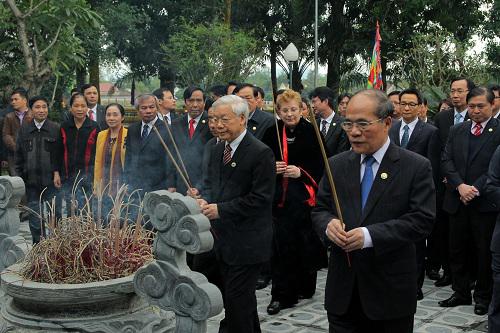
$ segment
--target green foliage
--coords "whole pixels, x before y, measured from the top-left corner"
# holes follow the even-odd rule
[[[171,36],[168,43],[161,45],[166,65],[176,70],[180,85],[184,86],[193,85],[200,85],[206,88],[212,85],[224,83],[230,80],[243,81],[254,69],[260,63],[261,55],[260,44],[246,33],[241,31],[231,31],[226,25],[218,23],[209,25],[200,24],[195,26],[185,22],[180,31]]]

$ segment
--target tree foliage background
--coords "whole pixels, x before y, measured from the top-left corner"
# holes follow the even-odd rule
[[[157,79],[160,85],[180,88],[193,83],[204,85],[223,84],[229,79],[244,80],[262,63],[269,65],[269,88],[276,92],[281,75],[288,78],[289,68],[282,56],[282,51],[291,41],[299,48],[300,60],[291,66],[294,88],[309,90],[314,86],[311,73],[314,56],[314,0],[200,0],[195,2],[188,0],[5,0],[0,3],[0,91],[4,94],[15,86],[25,86],[32,92],[41,92],[59,101],[70,88],[87,81],[99,82],[103,67],[120,69],[119,82],[134,89],[141,82]],[[455,74],[464,74],[483,84],[500,81],[500,64],[500,0],[391,0],[319,0],[319,63],[327,68],[326,84],[337,93],[356,90],[365,86],[369,60],[373,44],[376,20],[380,22],[382,38],[382,61],[386,88],[416,86],[425,90],[436,90],[446,94],[449,77]],[[480,39],[486,50],[474,56],[473,41]],[[27,41],[20,38],[20,23],[24,23]],[[17,16],[11,5],[16,6],[22,14]]]

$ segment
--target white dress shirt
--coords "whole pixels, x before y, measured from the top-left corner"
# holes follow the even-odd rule
[[[460,122],[463,122],[465,119],[465,115],[467,114],[468,110],[468,108],[467,108],[461,112],[460,111],[459,113],[456,108],[454,108],[454,120],[455,122],[455,117],[457,114],[458,113],[461,115]]]
[[[226,142],[226,145],[229,144],[231,148],[231,158],[232,158],[236,150],[243,139],[247,132],[246,128],[238,137],[231,142],[230,143]]]
[[[38,130],[40,130],[45,122],[45,119],[41,122],[36,121],[38,120],[34,120],[34,123]]]
[[[194,117],[195,121],[193,125],[193,126],[196,131],[196,128],[198,124],[199,123],[202,116],[203,116],[203,111],[200,115],[195,118]],[[189,124],[192,118],[189,115],[187,118],[188,126],[189,129]]]
[[[401,125],[399,135],[400,143],[402,139],[404,132],[404,126],[407,125],[408,125],[409,129],[408,131],[409,137],[408,135],[408,140],[410,140],[412,133],[419,119],[417,118],[411,122],[407,124],[404,120],[401,121]]]
[[[141,136],[144,129],[144,126],[148,125],[148,135],[150,134],[152,129],[156,122],[158,118],[158,116],[156,116],[153,120],[148,123],[146,123],[143,121],[142,120],[141,132]]]
[[[323,128],[323,120],[326,120],[326,125],[325,123],[326,129],[326,131],[324,132],[328,133],[330,126],[334,116],[335,116],[335,112],[332,112],[330,116],[328,118],[324,119],[320,117],[320,130],[324,129]]]

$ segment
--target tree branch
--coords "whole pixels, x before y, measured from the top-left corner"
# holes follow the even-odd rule
[[[6,1],[14,15],[17,19],[22,19],[23,17],[24,19],[23,14],[16,5],[14,1],[15,0],[6,0]]]
[[[22,17],[25,18],[31,15],[41,6],[47,2],[47,0],[41,0],[38,4],[33,7],[32,8],[30,4],[30,8],[25,14],[24,13]]]
[[[62,27],[62,23],[60,23],[58,27],[57,31],[54,37],[48,46],[39,53],[39,56],[42,57],[43,57],[46,52],[51,48],[53,47],[57,40],[60,33]]]

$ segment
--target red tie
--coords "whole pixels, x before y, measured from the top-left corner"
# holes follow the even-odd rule
[[[482,125],[478,123],[476,123],[475,127],[474,125],[474,130],[473,134],[476,136],[480,136],[482,132],[481,129],[482,131]]]
[[[191,119],[189,122],[189,136],[191,140],[193,136],[195,131],[194,125],[196,122],[196,120],[195,119]]]

